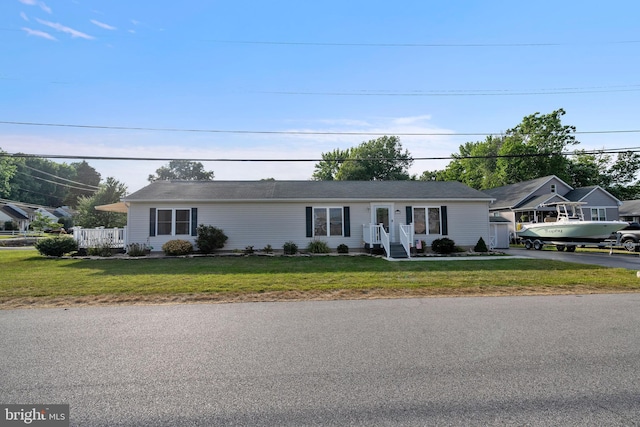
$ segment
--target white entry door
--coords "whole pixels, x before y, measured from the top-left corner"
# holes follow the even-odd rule
[[[381,224],[385,230],[389,235],[390,241],[394,242],[394,232],[393,209],[393,205],[372,205],[372,222],[377,225]]]

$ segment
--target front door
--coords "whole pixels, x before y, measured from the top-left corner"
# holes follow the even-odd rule
[[[390,241],[394,241],[393,238],[393,216],[392,218],[393,206],[391,205],[372,205],[372,220],[374,224],[378,225],[382,224],[383,228],[389,235]]]

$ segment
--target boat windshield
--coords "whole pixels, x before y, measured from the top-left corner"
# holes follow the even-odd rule
[[[558,220],[584,220],[583,212],[581,206],[577,204],[558,204],[557,206],[558,216]]]

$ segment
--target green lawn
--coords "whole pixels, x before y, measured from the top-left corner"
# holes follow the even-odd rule
[[[184,300],[260,299],[259,295],[270,295],[270,299],[337,297],[436,295],[522,294],[613,292],[636,291],[640,289],[640,283],[634,271],[551,261],[502,258],[483,261],[389,262],[383,259],[365,256],[269,257],[224,257],[113,259],[53,259],[42,257],[34,250],[2,250],[0,254],[0,308],[45,303],[50,300],[84,303],[95,301],[109,302],[163,299],[180,296]]]

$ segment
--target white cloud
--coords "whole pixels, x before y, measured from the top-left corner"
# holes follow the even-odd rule
[[[51,35],[45,32],[37,30],[34,30],[23,26],[22,30],[26,31],[28,35],[33,36],[44,38],[49,40],[56,41],[57,39]]]
[[[418,116],[414,116],[398,118],[393,119],[393,123],[399,125],[408,125],[426,121],[431,120],[431,115],[422,115]]]
[[[35,19],[43,25],[47,26],[61,32],[66,33],[70,35],[74,38],[81,38],[90,40],[94,39],[94,37],[58,23],[54,23],[49,21],[42,20],[38,18]]]
[[[117,28],[115,27],[99,21],[93,19],[89,21],[99,27],[104,29],[111,30],[116,30]]]
[[[44,11],[49,14],[53,13],[52,12],[51,8],[46,5],[43,1],[35,0],[19,0],[20,3],[30,6],[38,6]]]
[[[378,137],[374,135],[306,135],[284,134],[262,135],[226,135],[222,137],[198,134],[180,135],[152,132],[133,132],[96,130],[73,134],[49,135],[7,134],[0,133],[0,147],[10,153],[20,152],[38,155],[51,154],[82,156],[92,156],[142,158],[174,157],[180,159],[306,159],[312,161],[236,162],[232,161],[202,162],[207,170],[214,170],[216,180],[258,180],[271,177],[280,180],[309,180],[322,153],[338,148],[345,149]],[[358,119],[347,118],[327,121],[340,124],[287,130],[317,132],[365,132],[393,135],[404,133],[416,133],[421,134],[436,133],[444,135],[399,136],[403,146],[415,158],[447,157],[458,151],[458,146],[468,140],[466,136],[451,136],[446,134],[454,131],[424,124],[398,125],[398,118],[367,118]],[[161,160],[134,161],[114,160],[97,160],[87,159],[88,163],[97,169],[104,178],[111,176],[126,184],[130,191],[135,191],[147,185],[147,177],[169,161]],[[419,176],[424,170],[443,169],[450,160],[416,160],[408,172]],[[324,120],[314,120],[318,124]]]
[[[20,15],[23,20],[29,22],[29,19],[27,15],[23,12],[21,12]]]

